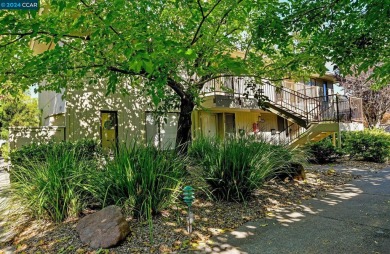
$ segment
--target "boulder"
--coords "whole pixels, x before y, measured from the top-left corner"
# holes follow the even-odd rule
[[[116,245],[128,235],[130,231],[129,225],[124,217],[121,212],[119,207],[115,206],[109,206],[93,214],[87,216],[81,219],[76,226],[76,230],[79,234],[80,238],[83,243],[88,245],[93,248],[108,248]]]

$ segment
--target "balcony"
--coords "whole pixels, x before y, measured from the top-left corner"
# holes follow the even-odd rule
[[[272,112],[300,125],[306,128],[313,122],[322,122],[326,121],[339,122],[363,122],[362,105],[362,100],[359,98],[349,97],[333,94],[324,96],[320,96],[321,92],[321,88],[316,86],[309,86],[299,83],[288,81],[283,82],[281,88],[270,83],[256,84],[252,78],[242,77],[230,77],[217,79],[210,82],[206,83],[201,92],[205,102],[204,107],[210,107],[240,109],[259,109],[258,100],[259,97],[264,98],[264,105]]]

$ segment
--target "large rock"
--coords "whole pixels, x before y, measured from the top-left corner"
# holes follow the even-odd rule
[[[128,235],[130,231],[129,225],[122,214],[119,207],[115,206],[108,206],[100,211],[85,217],[80,220],[77,225],[76,230],[79,234],[80,238],[83,243],[88,245],[93,248],[108,248],[116,245]]]

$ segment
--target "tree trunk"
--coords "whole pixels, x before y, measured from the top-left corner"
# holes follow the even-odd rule
[[[192,122],[191,115],[194,108],[195,104],[192,98],[190,97],[185,96],[181,98],[180,111],[180,113],[178,121],[178,127],[176,141],[176,149],[178,150],[179,154],[186,155],[188,151],[188,147],[191,141],[191,128]]]

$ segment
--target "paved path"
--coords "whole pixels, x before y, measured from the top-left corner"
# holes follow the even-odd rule
[[[7,165],[6,164],[2,158],[0,156],[0,253],[4,253],[6,254],[13,253],[13,248],[11,247],[2,247],[4,242],[7,241],[8,234],[5,230],[4,212],[6,212],[3,208],[5,205],[6,199],[1,195],[4,191],[4,190],[9,183],[9,175],[5,170]]]
[[[293,207],[277,211],[274,217],[267,218],[245,224],[233,232],[213,238],[214,247],[201,252],[218,253],[328,253],[334,254],[343,253],[377,253],[386,254],[390,253],[390,168],[375,173],[354,169],[352,173],[362,175],[362,177],[332,191],[322,198],[309,200]]]

